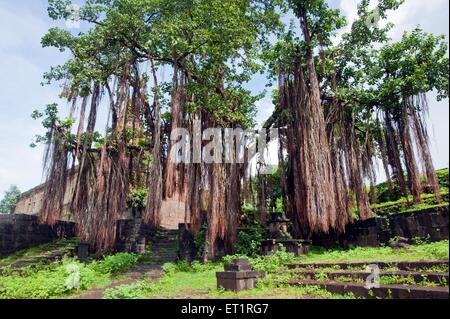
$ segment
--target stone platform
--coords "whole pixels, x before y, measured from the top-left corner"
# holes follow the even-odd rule
[[[261,271],[254,271],[252,267],[247,259],[236,259],[230,264],[225,265],[225,272],[216,272],[217,282],[217,289],[224,289],[228,291],[234,291],[236,292],[245,290],[254,289],[256,286],[258,278],[261,278],[265,276],[265,272]]]

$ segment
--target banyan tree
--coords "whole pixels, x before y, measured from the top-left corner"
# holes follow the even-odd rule
[[[294,28],[285,33],[284,38],[273,46],[267,56],[271,66],[273,76],[278,78],[278,88],[274,95],[276,110],[266,123],[266,127],[278,127],[281,131],[279,158],[282,164],[287,158],[288,166],[280,165],[282,170],[285,207],[294,223],[296,236],[309,237],[314,233],[345,232],[345,226],[353,220],[357,211],[358,218],[365,220],[374,215],[370,204],[376,201],[376,164],[382,162],[390,192],[396,188],[408,199],[411,194],[415,203],[419,203],[423,192],[420,177],[423,171],[426,183],[435,193],[436,201],[440,202],[440,192],[431,157],[425,116],[427,110],[426,93],[437,89],[440,98],[448,96],[448,60],[445,56],[448,48],[442,38],[429,35],[417,29],[411,35],[406,34],[400,42],[381,46],[388,40],[387,35],[391,25],[381,28],[366,22],[376,12],[368,9],[370,3],[362,1],[359,7],[359,19],[352,24],[350,32],[343,35],[339,44],[335,45],[331,40],[334,32],[344,25],[338,11],[330,8],[325,1],[287,1],[298,19],[298,29]],[[381,1],[376,11],[383,18],[388,10],[397,8],[402,1]]]
[[[250,161],[230,161],[218,146],[228,138],[223,128],[246,129],[254,126],[255,102],[259,99],[244,87],[255,72],[265,69],[279,82],[274,97],[275,111],[264,127],[279,129],[279,184],[283,207],[293,222],[295,236],[309,238],[314,233],[342,232],[355,217],[367,219],[373,216],[370,204],[376,200],[376,163],[380,161],[387,176],[390,192],[397,188],[404,196],[413,195],[413,202],[420,202],[422,192],[421,167],[439,202],[439,190],[430,153],[425,117],[427,108],[426,93],[437,89],[440,98],[448,96],[448,69],[447,48],[442,40],[417,30],[397,43],[384,45],[390,25],[382,29],[365,22],[373,15],[366,0],[360,1],[359,17],[336,46],[335,35],[346,23],[337,10],[331,9],[325,0],[250,1],[246,0],[88,0],[79,10],[79,19],[91,28],[76,35],[66,30],[53,27],[42,39],[43,46],[51,46],[70,53],[71,57],[64,65],[52,68],[45,79],[63,83],[62,97],[68,101],[69,117],[61,120],[55,104],[47,106],[43,123],[49,132],[38,140],[46,143],[45,163],[47,182],[40,218],[41,223],[53,224],[68,210],[77,223],[78,237],[89,242],[99,254],[114,247],[117,221],[129,205],[142,211],[144,222],[156,227],[160,225],[162,201],[168,198],[186,202],[186,221],[195,234],[206,224],[204,260],[214,256],[218,244],[230,253],[237,239],[238,218],[244,197],[253,197],[258,192],[261,223],[269,206],[274,207],[273,185],[260,178],[260,191],[252,190]],[[49,0],[49,16],[54,19],[70,18],[69,0]],[[388,10],[396,9],[402,1],[382,0],[377,11],[384,19]],[[279,19],[282,12],[293,12],[297,21],[285,31]],[[281,40],[274,44],[269,41],[273,33]],[[204,153],[214,156],[212,161],[204,161]],[[63,206],[69,196],[70,207]]]
[[[237,237],[237,218],[241,205],[240,188],[246,173],[246,163],[226,162],[221,157],[210,164],[193,158],[194,148],[206,146],[207,140],[193,146],[191,138],[183,142],[191,157],[187,160],[175,146],[180,140],[172,133],[184,128],[191,136],[208,128],[250,128],[253,124],[254,104],[257,99],[241,86],[258,67],[254,58],[260,45],[265,41],[265,33],[276,27],[276,23],[263,17],[273,13],[271,6],[263,1],[230,0],[172,1],[129,0],[125,1],[87,1],[79,12],[79,20],[94,25],[87,32],[76,35],[58,28],[51,29],[42,41],[43,45],[69,51],[72,56],[65,65],[53,68],[45,76],[48,82],[56,80],[64,83],[62,96],[70,104],[70,115],[67,120],[59,119],[55,105],[49,106],[44,124],[48,131],[47,136],[39,138],[48,145],[45,158],[47,184],[40,216],[41,223],[53,224],[68,210],[77,224],[78,237],[89,242],[99,254],[113,248],[116,236],[116,222],[129,205],[142,210],[144,222],[159,227],[162,200],[172,198],[184,201],[192,232],[198,232],[202,223],[207,222],[207,248],[204,257],[213,256],[217,241],[221,240],[227,252],[231,252]],[[49,15],[54,19],[70,18],[67,1],[49,0]],[[70,207],[62,207],[66,196],[70,197]],[[98,128],[100,119],[103,119],[104,131]]]

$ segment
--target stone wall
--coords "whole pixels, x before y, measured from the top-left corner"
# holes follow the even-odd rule
[[[142,219],[138,218],[133,219],[121,220],[117,221],[116,236],[116,242],[115,251],[120,252],[129,252],[142,253],[145,251],[147,243],[155,236],[156,230],[150,226],[142,222]]]
[[[449,206],[406,213],[401,213],[393,215],[389,217],[378,218],[374,218],[364,221],[358,221],[347,226],[345,234],[337,235],[332,233],[327,235],[321,234],[313,236],[313,244],[329,248],[338,246],[343,247],[354,246],[371,247],[375,247],[381,244],[387,244],[391,238],[402,237],[409,239],[419,238],[428,240],[433,242],[449,239]]]
[[[174,198],[165,200],[162,202],[161,213],[161,227],[166,229],[173,230],[178,229],[178,224],[186,222],[185,217],[185,203],[175,196]],[[45,184],[42,184],[22,194],[21,195],[15,207],[14,214],[23,214],[37,216],[40,210],[45,188]],[[68,211],[70,206],[70,202],[72,198],[71,194],[74,187],[74,178],[69,178],[68,186],[64,201],[65,210]],[[123,212],[121,219],[132,219],[131,210]],[[59,220],[69,221],[70,215],[60,216]],[[189,223],[189,217],[187,221]]]
[[[74,237],[74,224],[66,222],[58,222],[55,226],[39,225],[36,216],[33,216],[21,214],[15,214],[11,215],[0,215],[0,257],[6,256],[18,250],[36,246],[58,239],[68,237],[66,238]]]

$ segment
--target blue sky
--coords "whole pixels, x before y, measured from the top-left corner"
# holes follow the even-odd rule
[[[42,76],[51,66],[63,63],[68,56],[50,48],[41,48],[40,39],[50,27],[58,25],[65,26],[52,21],[47,15],[47,0],[0,0],[0,198],[9,185],[16,184],[23,192],[42,182],[42,147],[34,149],[29,147],[34,135],[44,133],[40,123],[31,119],[30,115],[33,110],[43,108],[47,103],[59,102],[57,97],[61,90],[57,85],[41,87]],[[449,16],[449,0],[406,0],[405,4],[397,11],[389,15],[389,20],[397,25],[390,34],[393,39],[399,39],[405,30],[411,30],[419,24],[425,31],[440,34],[446,34],[448,40]],[[432,141],[432,154],[437,168],[448,167],[449,157],[449,110],[448,99],[439,103],[435,101],[434,95],[430,93],[430,118],[429,125]],[[351,22],[356,16],[356,8],[357,0],[331,0],[332,5],[341,9]],[[261,122],[271,114],[272,107],[269,95],[258,103],[259,108],[258,121]],[[264,77],[257,77],[248,85],[256,92],[263,91],[265,83]]]

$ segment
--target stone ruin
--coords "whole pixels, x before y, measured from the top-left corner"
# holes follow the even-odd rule
[[[217,282],[217,289],[224,289],[228,291],[234,291],[236,292],[245,290],[254,289],[256,286],[258,278],[262,278],[266,276],[264,271],[254,271],[248,259],[234,259],[231,264],[227,264],[224,266],[225,272],[216,272]]]
[[[310,250],[312,243],[310,240],[293,239],[292,235],[288,232],[290,221],[286,216],[284,212],[282,213],[270,213],[270,219],[267,223],[268,227],[268,235],[269,239],[262,242],[262,254],[267,255],[278,252],[283,246],[287,252],[291,252],[297,256],[307,254]]]

